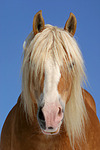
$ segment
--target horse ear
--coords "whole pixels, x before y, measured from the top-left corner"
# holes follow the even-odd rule
[[[33,21],[33,27],[34,35],[35,35],[43,30],[45,25],[44,20],[42,15],[42,11],[41,10],[35,14]]]
[[[70,15],[65,25],[64,29],[69,32],[72,36],[74,36],[76,29],[77,21],[75,15],[72,13],[70,13]]]

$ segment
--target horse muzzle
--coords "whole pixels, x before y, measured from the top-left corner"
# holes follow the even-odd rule
[[[49,103],[51,104],[46,104],[42,107],[40,107],[38,108],[38,112],[37,116],[40,127],[43,133],[43,134],[50,135],[54,135],[59,133],[60,127],[61,126],[64,115],[63,107],[62,107],[60,103]]]

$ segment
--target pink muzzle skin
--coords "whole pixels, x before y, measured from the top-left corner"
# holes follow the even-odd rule
[[[43,133],[46,134],[50,133],[52,134],[55,133],[53,134],[57,133],[56,134],[59,132],[60,126],[62,122],[64,115],[62,107],[60,103],[56,104],[58,103],[49,103],[51,104],[47,103],[46,103],[42,109],[43,114],[45,119],[46,127],[46,128]]]

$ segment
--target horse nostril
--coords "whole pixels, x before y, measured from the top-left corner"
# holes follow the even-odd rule
[[[44,115],[42,111],[42,107],[41,106],[39,112],[38,116],[40,120],[45,121]]]
[[[38,114],[38,119],[41,129],[42,127],[45,131],[46,127],[46,124],[44,115],[42,109],[42,107],[40,107]]]
[[[58,111],[58,112],[59,117],[62,113],[62,110],[59,106]]]

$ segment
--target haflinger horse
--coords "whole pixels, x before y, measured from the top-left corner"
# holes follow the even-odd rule
[[[86,80],[86,77],[84,69],[84,62],[78,45],[73,36],[75,35],[77,21],[73,13],[70,13],[69,18],[66,23],[64,29],[57,28],[51,25],[45,25],[44,20],[42,16],[42,11],[40,11],[34,16],[33,23],[33,31],[29,35],[25,41],[23,45],[24,51],[24,55],[22,69],[22,92],[18,99],[17,103],[10,112],[3,126],[1,134],[1,144],[0,142],[1,150],[100,150],[100,124],[96,114],[96,109],[94,100],[88,92],[82,88],[83,84]]]

